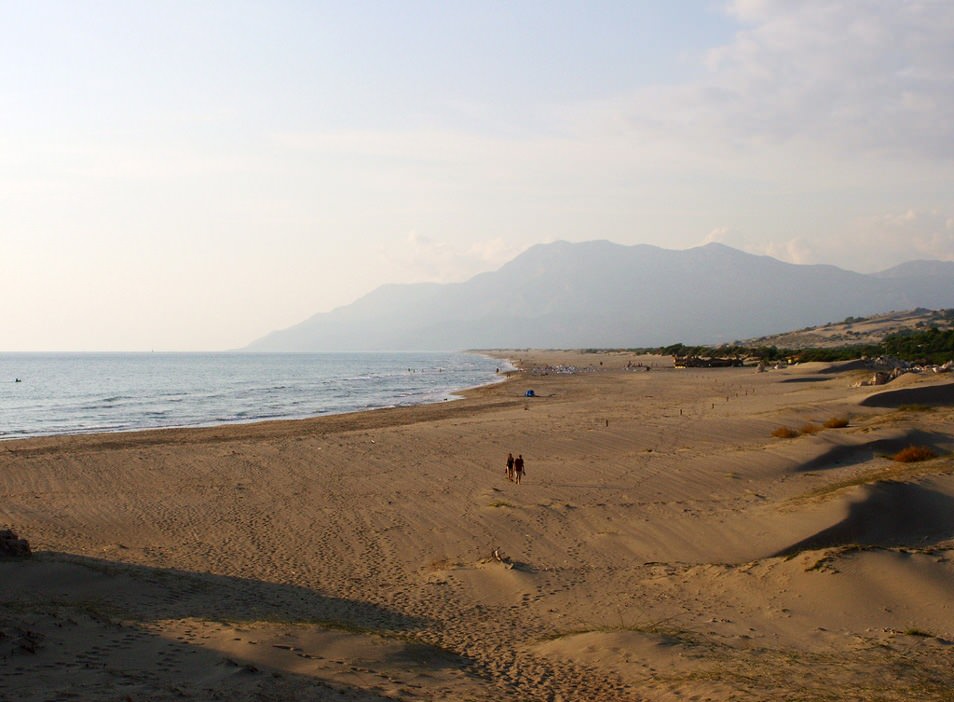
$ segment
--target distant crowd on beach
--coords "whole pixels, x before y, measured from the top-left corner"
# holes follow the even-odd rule
[[[543,376],[549,375],[587,373],[595,372],[599,369],[593,366],[582,368],[572,365],[547,365],[543,366],[534,366],[529,371],[530,375]]]
[[[522,477],[526,474],[524,457],[520,454],[515,458],[512,453],[508,453],[506,464],[506,474],[509,480],[517,484],[521,483]]]

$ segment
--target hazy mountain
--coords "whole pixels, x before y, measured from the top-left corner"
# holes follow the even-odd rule
[[[947,277],[954,275],[954,262],[933,260],[917,260],[908,262],[874,274],[875,277],[898,279],[914,278]]]
[[[869,276],[826,265],[796,265],[745,253],[716,243],[680,252],[647,245],[623,246],[604,241],[581,243],[559,242],[535,246],[497,270],[457,284],[385,285],[347,306],[316,315],[295,326],[272,333],[246,347],[256,351],[415,350],[534,347],[555,348],[652,346],[674,343],[712,343],[759,336],[856,316],[903,309],[954,307],[954,263],[919,260]]]

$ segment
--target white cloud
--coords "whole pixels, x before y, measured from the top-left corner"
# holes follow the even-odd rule
[[[732,235],[732,231],[729,227],[721,226],[710,231],[703,241],[703,245],[711,243],[721,243],[729,245],[728,242]]]
[[[739,150],[792,143],[814,144],[820,151],[841,154],[864,152],[932,158],[954,155],[954,41],[954,3],[875,0],[863,4],[852,0],[801,0],[797,2],[738,0],[727,5],[726,12],[744,24],[731,43],[711,49],[704,61],[709,73],[693,84],[657,88],[635,96],[626,110],[633,126],[673,138],[707,140]]]
[[[921,259],[954,261],[954,216],[939,210],[907,210],[859,217],[834,233],[826,235],[798,236],[786,239],[771,240],[763,236],[750,236],[726,226],[716,227],[705,236],[702,243],[718,242],[750,253],[769,256],[787,262],[801,264],[832,263],[848,270],[866,273],[877,272],[907,261]]]
[[[933,259],[954,261],[954,217],[938,210],[920,211],[910,209],[902,212],[888,213],[862,218],[854,222],[848,233],[838,243],[843,247],[850,247],[858,251],[858,258],[866,264],[867,271],[880,270],[905,261],[920,259]]]
[[[752,254],[768,256],[790,263],[801,264],[810,264],[819,262],[814,246],[803,237],[796,237],[786,240],[774,241],[748,236],[729,227],[721,226],[710,231],[704,239],[702,244],[715,243],[720,243]]]
[[[699,237],[701,222],[725,224],[727,243],[743,241],[745,249],[798,262],[829,262],[849,266],[849,261],[822,258],[833,247],[818,238],[843,235],[838,228],[871,205],[895,208],[916,201],[921,209],[946,206],[954,154],[954,47],[954,3],[873,0],[863,5],[852,0],[735,0],[725,10],[741,24],[733,40],[707,53],[703,73],[692,83],[638,88],[630,94],[565,105],[561,108],[512,117],[518,127],[509,136],[458,127],[319,131],[275,134],[272,142],[312,163],[335,168],[338,183],[362,182],[361,201],[402,219],[399,231],[441,232],[441,240],[474,241],[488,232],[500,232],[523,248],[543,238],[601,238],[686,247]],[[441,260],[442,266],[424,265],[423,270],[459,270],[450,262],[465,259],[467,244],[460,243],[454,256],[435,247],[419,260]]]
[[[517,255],[521,250],[499,237],[462,245],[432,238],[412,230],[401,243],[386,245],[379,250],[380,257],[387,261],[392,278],[389,282],[423,281],[445,283],[464,281],[481,272],[496,269]]]
[[[769,0],[735,0],[727,4],[726,12],[743,22],[751,22],[764,20],[780,3]]]
[[[786,241],[778,242],[769,242],[756,248],[762,249],[759,253],[791,263],[800,264],[809,264],[820,263],[816,247],[803,237],[796,237]]]

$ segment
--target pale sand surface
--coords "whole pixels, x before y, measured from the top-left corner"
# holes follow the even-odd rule
[[[35,439],[0,443],[0,528],[13,528],[35,548],[33,559],[0,562],[0,699],[7,700],[718,700],[950,700],[954,698],[954,413],[949,377],[905,378],[903,402],[865,400],[893,388],[849,387],[866,373],[813,364],[760,374],[751,369],[672,369],[664,358],[515,350],[504,354],[525,368],[506,384],[475,390],[458,402],[299,421],[203,429]],[[838,416],[850,417],[850,426],[781,440],[770,435],[781,424],[797,428]],[[884,456],[913,443],[933,447],[942,457],[920,464],[897,464]],[[505,479],[504,462],[508,450],[525,456],[528,475],[519,487]],[[548,363],[592,371],[531,376],[528,369]],[[650,372],[623,370],[630,359],[658,366]]]

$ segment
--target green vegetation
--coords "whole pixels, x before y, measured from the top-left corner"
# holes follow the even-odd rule
[[[786,352],[786,357],[801,362],[831,362],[851,360],[866,357],[884,355],[881,345],[871,344],[850,344],[844,346],[828,348],[808,348]]]
[[[884,353],[906,360],[918,362],[941,363],[954,358],[954,328],[943,331],[934,326],[925,331],[909,331],[892,334],[885,338],[883,343]]]
[[[626,349],[628,351],[640,354],[650,354],[685,357],[722,358],[740,358],[753,359],[770,363],[782,361],[791,362],[831,362],[853,360],[858,358],[882,355],[886,353],[882,345],[874,344],[854,344],[837,347],[792,349],[780,348],[776,346],[748,346],[736,343],[717,347],[701,345],[691,346],[680,343],[676,343],[665,347]]]
[[[633,349],[638,352],[674,356],[731,357],[756,359],[769,363],[780,361],[797,362],[832,362],[852,360],[865,357],[892,356],[909,362],[932,363],[939,364],[954,359],[954,329],[943,331],[934,326],[925,331],[912,330],[887,336],[880,344],[848,344],[836,347],[788,349],[771,346],[749,346],[734,344],[716,347],[708,346],[690,346],[680,343],[658,348]]]

